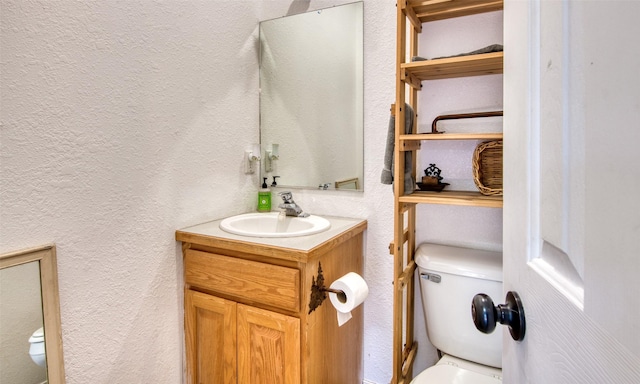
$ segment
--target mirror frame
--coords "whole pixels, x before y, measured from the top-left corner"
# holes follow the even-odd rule
[[[39,261],[43,318],[45,333],[45,342],[47,377],[48,384],[64,384],[65,380],[61,325],[60,311],[56,252],[54,244],[11,252],[0,255],[0,269],[16,266],[35,261]]]

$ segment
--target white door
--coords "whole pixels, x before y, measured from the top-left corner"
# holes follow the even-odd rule
[[[504,291],[518,291],[523,302],[526,318],[526,333],[523,341],[517,343],[505,332],[503,359],[505,383],[565,384],[570,383],[640,383],[640,1],[575,0],[571,1],[547,0],[538,1],[506,0],[504,10],[505,35],[504,104],[505,149],[504,160],[505,189],[504,200]],[[503,298],[493,298],[496,304],[505,302]]]

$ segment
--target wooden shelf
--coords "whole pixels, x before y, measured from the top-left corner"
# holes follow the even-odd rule
[[[407,7],[421,23],[439,20],[476,14],[501,10],[503,9],[503,1],[501,0],[409,0]]]
[[[428,60],[405,63],[401,63],[402,79],[415,87],[415,81],[432,80],[462,77],[486,75],[503,73],[503,52],[493,52],[480,54]]]
[[[427,140],[503,140],[503,133],[440,133],[436,134],[430,133],[423,133],[421,134],[407,134],[399,136],[399,150],[404,151],[416,150],[420,148],[420,141]]]
[[[444,191],[440,192],[416,191],[413,193],[399,198],[399,202],[408,203],[443,204],[471,206],[490,207],[502,207],[502,196],[487,196],[475,191]],[[400,135],[399,140],[401,148],[405,150],[415,150],[419,142],[423,140],[503,140],[503,133],[450,133],[432,134],[428,133],[426,134],[414,134]]]
[[[409,195],[401,196],[398,200],[403,203],[413,203],[458,205],[461,206],[470,206],[500,208],[503,206],[503,200],[502,196],[489,196],[483,195],[479,192],[467,191],[444,191],[440,192],[416,191]]]

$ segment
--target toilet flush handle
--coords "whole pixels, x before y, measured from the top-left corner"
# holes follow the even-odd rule
[[[506,297],[506,303],[495,306],[492,300],[488,295],[481,293],[474,296],[471,307],[472,317],[475,325],[478,330],[484,333],[492,333],[496,327],[497,322],[508,326],[511,335],[514,340],[519,341],[524,339],[526,326],[525,321],[524,310],[519,295],[513,291],[508,291]]]

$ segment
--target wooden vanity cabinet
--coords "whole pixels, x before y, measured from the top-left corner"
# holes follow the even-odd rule
[[[187,350],[191,355],[189,363],[192,377],[190,382],[199,383],[298,383],[300,375],[300,322],[297,318],[241,304],[211,295],[187,289],[185,298],[186,340]]]
[[[298,249],[255,242],[191,233],[186,230],[176,232],[176,239],[183,242],[183,251],[185,286],[185,336],[187,371],[187,382],[191,384],[202,383],[277,384],[362,383],[362,355],[363,305],[352,312],[353,318],[340,328],[337,323],[336,311],[328,297],[313,311],[309,313],[312,283],[317,279],[319,265],[327,287],[335,280],[349,272],[363,273],[363,237],[366,221],[358,220],[346,230],[320,242],[309,249]]]
[[[237,344],[237,303],[214,296],[187,289],[185,293],[185,333],[187,357],[188,383],[201,383],[205,382],[218,383],[236,383],[237,371],[237,360],[236,356]]]

